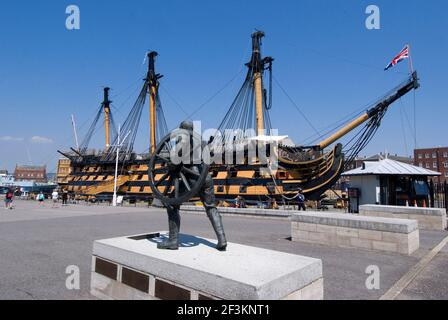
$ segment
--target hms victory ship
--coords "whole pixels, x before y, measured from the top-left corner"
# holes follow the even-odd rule
[[[318,143],[306,146],[293,144],[281,137],[269,137],[269,133],[272,128],[270,113],[272,106],[272,66],[275,59],[262,56],[261,47],[264,32],[258,31],[252,34],[252,52],[250,61],[246,64],[247,74],[241,87],[219,126],[219,131],[254,129],[254,139],[276,139],[278,158],[278,168],[274,173],[263,169],[263,165],[245,158],[242,162],[231,164],[211,164],[210,169],[213,178],[216,197],[223,201],[230,201],[239,196],[250,202],[264,202],[274,199],[283,203],[294,201],[300,190],[309,200],[319,200],[325,191],[332,187],[340,177],[345,165],[357,156],[374,136],[390,106],[404,95],[419,87],[417,73],[413,72],[405,81],[390,91],[364,111],[331,132]],[[116,185],[118,193],[129,199],[151,201],[152,193],[148,181],[148,165],[150,157],[158,142],[168,131],[159,93],[159,86],[162,76],[156,72],[155,64],[157,53],[152,51],[148,55],[148,70],[139,94],[120,131],[129,134],[117,153],[119,138],[110,106],[109,88],[104,88],[104,97],[92,124],[80,146],[69,151],[58,151],[70,161],[71,172],[59,184],[70,192],[91,199],[111,199],[114,189],[115,164],[118,159],[118,171]],[[143,110],[148,103],[150,116],[149,153],[139,154],[134,151],[134,144]],[[104,119],[105,142],[103,152],[93,152],[89,150],[89,143],[100,119]],[[339,140],[350,133],[354,136],[347,145],[342,145]]]

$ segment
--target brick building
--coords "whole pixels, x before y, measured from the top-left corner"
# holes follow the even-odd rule
[[[14,179],[17,181],[32,181],[42,183],[46,183],[47,181],[46,166],[37,166],[21,165],[23,166],[16,165],[16,167],[14,173]]]
[[[441,173],[441,176],[434,178],[435,182],[439,182],[440,183],[444,182],[448,182],[448,147],[439,147],[435,148],[414,149],[414,157],[415,165],[423,168],[433,170]]]

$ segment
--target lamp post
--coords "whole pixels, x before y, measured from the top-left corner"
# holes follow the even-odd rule
[[[114,185],[113,202],[112,204],[114,207],[117,206],[117,181],[118,169],[119,155],[120,149],[126,140],[130,133],[130,131],[128,132],[122,141],[120,141],[121,135],[121,127],[119,126],[117,138],[117,144],[113,146],[116,147],[116,162],[115,166]]]

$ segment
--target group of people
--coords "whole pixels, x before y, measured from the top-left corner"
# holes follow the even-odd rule
[[[13,210],[13,205],[14,193],[12,189],[8,189],[5,195],[4,201],[5,205],[5,209]],[[51,196],[52,202],[52,207],[56,207],[59,201],[59,192],[55,189],[52,194]],[[41,191],[40,191],[35,198],[38,202],[40,206],[44,206],[45,198],[45,194]],[[68,192],[64,190],[61,195],[62,203],[63,206],[68,205]]]
[[[53,202],[52,207],[56,207],[59,201],[59,192],[55,189],[52,194],[51,197]],[[68,192],[64,190],[62,193],[61,197],[62,201],[62,206],[66,206],[68,203]]]
[[[306,211],[306,199],[302,189],[299,189],[298,193],[296,197],[297,201],[298,210],[301,211],[301,210]],[[239,195],[235,198],[235,207],[238,208],[246,208],[247,206],[244,198]],[[267,209],[279,209],[279,206],[275,199],[276,198],[271,198],[268,203]]]

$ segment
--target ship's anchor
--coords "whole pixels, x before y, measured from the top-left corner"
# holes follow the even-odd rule
[[[202,138],[198,133],[189,131],[184,129],[175,129],[160,141],[150,159],[148,172],[149,178],[149,184],[154,196],[167,206],[178,206],[196,196],[203,186],[208,175],[209,165],[204,163],[201,159],[202,151]]]

